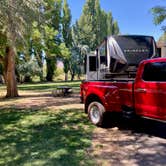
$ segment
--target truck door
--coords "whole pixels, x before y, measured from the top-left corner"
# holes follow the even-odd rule
[[[145,64],[144,69],[142,69],[142,74],[140,71],[140,78],[137,78],[135,84],[134,91],[135,89],[134,95],[135,93],[135,107],[137,114],[147,117],[160,119],[161,120],[166,120],[166,62],[152,62],[154,63],[149,63]]]

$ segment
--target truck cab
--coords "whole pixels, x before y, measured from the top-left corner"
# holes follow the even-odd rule
[[[142,116],[156,119],[166,121],[166,58],[160,58],[158,59],[146,60],[144,61],[140,64],[136,79],[134,83],[134,99],[135,103],[134,107],[137,115],[141,115]]]

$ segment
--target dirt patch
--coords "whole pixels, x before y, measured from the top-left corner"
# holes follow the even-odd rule
[[[28,91],[28,93],[24,91],[20,91],[20,97],[13,99],[0,99],[0,107],[3,108],[8,108],[6,107],[12,108],[10,107],[24,109],[24,108],[29,109],[27,108],[34,109],[56,109],[54,110],[61,109],[74,109],[78,108],[79,109],[83,109],[83,106],[80,102],[79,94],[76,93],[71,96],[67,97],[56,97],[52,96],[51,91],[50,93],[46,92],[38,93]]]
[[[87,151],[87,155],[93,158],[99,166],[108,166],[112,165],[119,166],[136,166],[140,165],[152,166],[156,165],[161,166],[166,166],[166,124],[144,120],[133,122],[129,122],[118,119],[113,125],[112,120],[108,118],[108,126],[104,128],[95,127],[93,134],[92,141],[92,145]],[[25,109],[23,108],[38,109],[55,109],[53,110],[62,109],[73,109],[78,108],[83,110],[83,104],[80,104],[79,94],[74,94],[70,97],[54,97],[49,93],[43,93],[25,92],[20,92],[21,97],[14,99],[0,99],[0,108],[18,108]]]
[[[164,139],[153,136],[148,136],[150,135],[144,134],[133,133],[130,131],[122,131],[117,128],[107,129],[96,128],[93,135],[93,144],[91,149],[89,149],[92,155],[97,161],[98,165],[108,166],[109,165],[116,165],[114,166],[121,165],[127,166],[132,165],[130,166],[145,165],[151,166],[158,165],[162,165],[164,166],[166,163],[166,140]]]

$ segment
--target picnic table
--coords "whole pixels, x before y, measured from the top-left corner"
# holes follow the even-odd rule
[[[62,96],[60,95],[64,96],[67,96],[71,94],[72,92],[72,87],[66,86],[59,86],[56,88],[56,92],[57,96]]]

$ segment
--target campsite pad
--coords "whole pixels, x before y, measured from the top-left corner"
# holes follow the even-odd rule
[[[106,165],[104,166],[113,165],[130,165],[134,166],[139,165],[146,165],[150,166],[155,165],[166,165],[166,124],[164,124],[147,120],[141,120],[136,123],[128,122],[122,120],[118,120],[113,126],[108,119],[108,126],[105,128],[94,127],[92,138],[92,143],[90,147],[86,151],[87,156],[94,160],[96,164],[94,165]],[[33,110],[41,108],[46,110],[51,108],[52,110],[71,109],[75,110],[78,109],[83,111],[84,106],[80,103],[79,94],[73,94],[72,97],[54,97],[48,93],[40,93],[28,92],[28,94],[25,92],[19,92],[23,97],[8,100],[6,99],[0,99],[0,105],[1,109],[12,108],[24,109],[25,108]],[[80,112],[78,110],[78,115]]]

